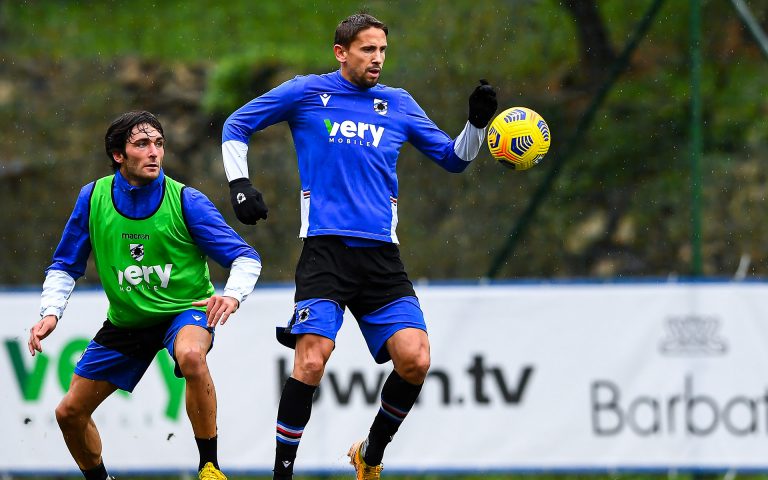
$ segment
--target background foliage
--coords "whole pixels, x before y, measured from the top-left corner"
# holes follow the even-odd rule
[[[270,220],[253,228],[239,224],[231,211],[219,147],[222,122],[236,107],[297,74],[326,72],[336,68],[331,49],[334,28],[341,19],[364,6],[354,1],[221,2],[9,2],[0,0],[0,223],[0,285],[39,285],[81,185],[110,172],[102,141],[107,124],[127,109],[147,109],[159,114],[169,137],[166,172],[209,195],[235,229],[263,255],[263,283],[291,281],[299,249],[298,178],[290,133],[285,125],[274,126],[252,137],[249,174],[270,205]],[[689,1],[667,1],[586,135],[581,138],[520,244],[500,270],[500,278],[582,278],[667,277],[690,273],[689,81]],[[390,25],[389,46],[382,82],[408,89],[434,121],[453,137],[466,121],[466,99],[479,78],[487,78],[499,89],[500,109],[521,104],[539,111],[550,124],[554,146],[568,138],[610,64],[592,62],[579,38],[580,27],[605,29],[604,51],[619,53],[651,1],[596,1],[599,24],[584,25],[565,1],[545,0],[483,2],[456,0],[451,2],[369,1],[364,7]],[[768,63],[727,1],[702,1],[705,135],[703,226],[704,274],[729,277],[748,258],[750,277],[768,273],[768,234],[762,214],[768,184],[764,168],[768,143]],[[399,165],[401,222],[398,229],[404,261],[413,280],[477,279],[483,277],[533,192],[546,175],[551,157],[529,172],[513,172],[496,165],[485,149],[464,175],[446,174],[410,146],[404,147]],[[768,4],[751,0],[749,4],[764,29],[768,30]],[[91,266],[82,283],[97,283]],[[214,280],[223,281],[226,272],[214,267]]]

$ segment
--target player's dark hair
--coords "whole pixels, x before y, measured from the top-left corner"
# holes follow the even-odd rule
[[[342,46],[348,48],[354,40],[359,32],[371,27],[377,28],[383,30],[386,36],[388,33],[388,28],[385,24],[369,14],[365,13],[357,13],[346,18],[337,26],[335,34],[334,43]]]
[[[126,154],[126,144],[130,137],[133,129],[136,125],[147,124],[153,127],[164,136],[162,125],[155,115],[147,111],[130,111],[122,114],[113,121],[108,128],[105,137],[105,145],[106,153],[112,163],[112,167],[114,171],[119,170],[121,164],[114,160],[113,153],[118,152],[125,156]]]

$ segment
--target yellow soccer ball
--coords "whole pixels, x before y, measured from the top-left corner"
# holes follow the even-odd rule
[[[526,170],[537,164],[542,160],[549,149],[551,140],[549,128],[546,122],[537,112],[525,107],[512,107],[502,112],[491,122],[487,136],[487,142],[491,155],[503,165],[516,170]]]

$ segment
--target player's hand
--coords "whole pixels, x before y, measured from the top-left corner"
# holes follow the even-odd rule
[[[267,218],[268,209],[264,201],[261,193],[255,189],[248,178],[240,178],[229,182],[231,202],[237,218],[240,222],[250,225],[255,225],[258,220]]]
[[[43,353],[41,341],[49,335],[56,327],[58,321],[56,315],[46,315],[33,326],[30,330],[30,335],[28,343],[28,348],[31,355],[35,356],[35,351]]]
[[[480,79],[480,83],[471,94],[469,98],[469,115],[468,120],[474,126],[481,129],[486,127],[496,111],[498,106],[495,89],[484,79]]]
[[[193,306],[206,306],[207,326],[213,329],[219,322],[222,326],[227,321],[230,315],[235,313],[239,307],[239,302],[234,298],[226,296],[214,295],[206,299],[198,301],[192,303]]]

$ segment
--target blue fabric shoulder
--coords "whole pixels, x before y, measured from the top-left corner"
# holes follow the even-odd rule
[[[54,253],[52,264],[46,269],[46,273],[51,270],[62,270],[76,280],[84,275],[91,250],[89,227],[90,199],[96,182],[91,182],[81,188],[72,213],[65,226],[59,243]]]
[[[252,134],[269,126],[289,119],[293,108],[295,104],[293,100],[302,94],[305,83],[309,76],[296,76],[244,105],[230,115],[224,125],[222,132],[222,143],[229,141],[236,141],[248,144],[249,139]]]

